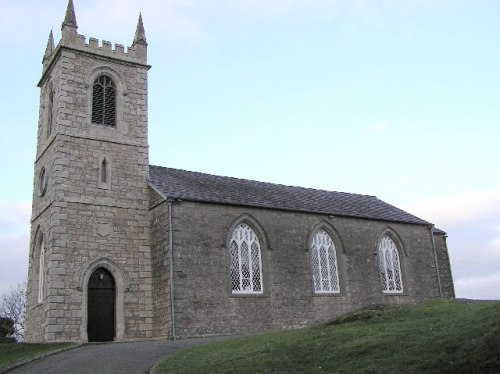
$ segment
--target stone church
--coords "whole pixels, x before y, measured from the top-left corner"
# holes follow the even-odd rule
[[[150,165],[148,157],[148,72],[146,36],[140,14],[132,45],[127,48],[78,34],[73,1],[69,0],[59,43],[55,45],[51,31],[43,59],[43,70],[38,86],[41,92],[34,185],[27,302],[26,342],[72,341],[77,342],[169,338],[248,333],[299,327],[317,323],[370,304],[413,303],[428,299],[454,297],[454,291],[446,243],[446,234],[429,223],[372,196],[326,191],[239,179]]]

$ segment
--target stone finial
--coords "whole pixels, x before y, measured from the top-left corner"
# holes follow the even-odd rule
[[[77,24],[75,12],[73,2],[73,0],[69,0],[64,21],[63,21],[62,25],[63,29],[66,26],[72,27],[76,29],[78,27]]]
[[[140,12],[134,39],[132,45],[141,44],[145,46],[147,46],[147,44],[145,32],[142,19],[142,15]]]
[[[44,63],[49,60],[55,48],[53,34],[52,30],[51,30],[49,35],[45,52],[42,63]]]
[[[73,0],[69,0],[64,21],[63,22],[61,27],[62,33],[62,45],[68,45],[76,43],[78,39],[77,30],[77,24],[74,7]]]

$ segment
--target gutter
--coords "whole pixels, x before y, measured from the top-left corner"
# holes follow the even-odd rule
[[[169,247],[169,272],[171,308],[171,320],[172,336],[174,342],[177,338],[176,335],[175,309],[174,306],[174,286],[173,263],[173,239],[172,216],[172,200],[168,199],[168,225]]]
[[[430,233],[431,237],[432,246],[434,257],[436,268],[437,277],[438,283],[439,294],[440,298],[443,298],[441,279],[439,268],[437,253],[435,244],[434,235],[433,231],[434,225],[430,225],[429,228]]]

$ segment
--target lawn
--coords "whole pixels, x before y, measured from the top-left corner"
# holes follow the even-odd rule
[[[180,352],[168,358],[156,369],[155,373],[350,373],[500,373],[500,302],[463,303],[452,301],[433,301],[419,305],[378,308],[360,311],[343,317],[326,324],[304,329],[266,334],[204,346]]]
[[[26,360],[37,356],[49,352],[74,345],[70,343],[57,343],[41,344],[19,343],[7,343],[3,344],[0,344],[0,371],[18,362]]]

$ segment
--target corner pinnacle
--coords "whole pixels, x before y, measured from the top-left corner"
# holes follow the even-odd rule
[[[43,58],[43,63],[49,59],[51,55],[55,48],[53,34],[52,30],[51,30],[49,35],[45,52]]]
[[[142,15],[140,12],[138,21],[134,39],[133,41],[133,45],[136,44],[142,44],[146,46],[147,46],[147,44],[145,32],[142,19]]]
[[[72,27],[76,29],[78,27],[77,24],[75,12],[73,2],[73,0],[69,0],[66,12],[64,22],[63,20],[62,26],[68,26]]]

